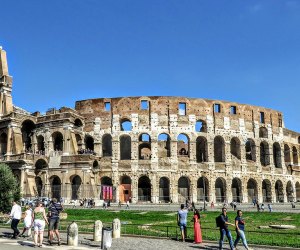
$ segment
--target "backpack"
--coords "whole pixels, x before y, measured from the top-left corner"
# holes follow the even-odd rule
[[[221,215],[217,216],[215,220],[216,220],[216,227],[222,227],[223,225],[223,221],[221,216],[223,215],[219,214]]]

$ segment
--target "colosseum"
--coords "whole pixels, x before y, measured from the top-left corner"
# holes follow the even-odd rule
[[[0,86],[1,90],[0,129],[0,143],[1,161],[10,166],[18,180],[24,197],[44,196],[62,198],[66,201],[88,198],[121,202],[129,200],[133,203],[142,202],[160,203],[171,202],[182,202],[187,199],[197,202],[204,200],[218,202],[229,201],[250,202],[255,198],[260,202],[286,202],[300,200],[300,170],[299,166],[300,134],[284,127],[283,114],[278,111],[262,107],[241,104],[233,102],[195,98],[151,96],[89,99],[75,102],[75,108],[63,107],[59,109],[51,108],[44,115],[39,112],[31,113],[12,104],[12,77],[9,75],[5,50],[0,49]]]

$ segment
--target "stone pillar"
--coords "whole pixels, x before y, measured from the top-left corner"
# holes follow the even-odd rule
[[[229,177],[226,181],[227,185],[226,183],[226,199],[229,204],[232,200],[233,200],[231,186],[232,188],[232,178],[229,179]]]
[[[102,231],[103,225],[101,221],[99,220],[97,220],[96,222],[95,220],[94,227],[93,240],[97,242],[101,241],[102,239]]]
[[[215,179],[211,177],[209,181],[210,198],[210,203],[212,200],[215,204],[216,203],[215,188]]]
[[[192,198],[191,196],[191,201],[195,203],[197,202],[197,180],[196,178],[192,178],[191,183],[191,194]]]
[[[159,193],[157,185],[156,174],[150,176],[149,177],[149,178],[152,184],[151,196],[151,200],[153,204],[158,203],[159,199]],[[152,178],[150,177],[152,176]]]
[[[78,227],[76,223],[74,222],[73,222],[68,226],[67,233],[67,245],[70,246],[78,246]]]
[[[112,224],[113,228],[112,237],[115,238],[120,238],[121,230],[121,223],[119,219],[117,218],[115,219],[114,219]]]

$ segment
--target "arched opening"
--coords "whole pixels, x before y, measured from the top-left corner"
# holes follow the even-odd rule
[[[204,201],[204,198],[208,203],[209,199],[209,183],[207,178],[202,176],[202,177],[199,178],[197,182],[197,201]]]
[[[170,202],[170,192],[169,179],[166,177],[161,177],[159,181],[159,201],[164,202]]]
[[[97,160],[94,160],[93,165],[93,169],[99,169],[100,167],[100,166]]]
[[[296,192],[296,201],[299,202],[300,200],[300,183],[298,182],[297,181],[295,186]]]
[[[274,164],[276,168],[280,168],[282,167],[281,160],[281,148],[278,142],[275,142],[273,145],[273,158]]]
[[[189,139],[187,135],[183,134],[179,134],[177,138],[177,144],[178,154],[176,154],[180,157],[189,157]]]
[[[216,202],[224,202],[226,199],[226,182],[224,178],[220,178],[220,177],[216,179],[215,186],[215,190]]]
[[[150,180],[147,176],[143,176],[139,178],[138,183],[138,201],[142,201],[144,202],[151,201],[151,184]]]
[[[290,152],[290,148],[286,143],[284,146],[284,159],[286,164],[290,164],[291,160]]]
[[[151,159],[151,139],[149,135],[144,133],[139,136],[139,159],[142,160],[147,160]]]
[[[300,144],[300,135],[298,138],[298,144]]]
[[[289,202],[293,202],[294,200],[294,191],[293,186],[291,182],[292,181],[288,181],[286,188],[287,200]]]
[[[240,140],[236,137],[235,137],[231,139],[230,145],[231,153],[232,157],[237,159],[239,160],[241,159],[241,155]]]
[[[60,200],[61,196],[61,179],[57,176],[53,176],[50,178],[52,198],[56,198],[56,199]]]
[[[207,162],[208,160],[208,150],[207,139],[204,137],[201,136],[197,138],[196,143],[196,156],[197,162]]]
[[[83,124],[81,120],[77,118],[76,120],[75,118],[74,125],[75,127],[79,128],[83,126]]]
[[[158,136],[158,157],[160,158],[169,157],[171,156],[170,141],[170,136],[167,134],[163,133]]]
[[[37,138],[37,147],[38,153],[43,155],[45,152],[45,148],[44,137],[41,135],[40,134]]]
[[[262,138],[268,138],[268,130],[264,127],[260,127],[259,132],[259,137]]]
[[[120,123],[121,131],[132,131],[132,124],[130,120],[128,119],[125,119],[121,120],[121,125]]]
[[[109,134],[105,134],[104,136],[103,134],[102,141],[102,151],[103,157],[111,157],[112,155],[112,136]]]
[[[256,159],[256,147],[255,143],[253,139],[247,139],[245,146],[246,156],[246,160],[249,161],[254,161],[255,163]]]
[[[263,179],[262,186],[262,190],[263,202],[272,202],[272,195],[271,188],[272,190],[271,182],[269,180],[265,179],[264,181]]]
[[[47,162],[43,159],[38,159],[35,164],[35,169],[36,173],[44,169],[47,169],[48,167],[48,166]]]
[[[253,179],[252,178],[248,180],[247,185],[248,201],[249,203],[253,201],[253,199],[259,200],[258,199],[258,193],[257,182]]]
[[[276,202],[284,202],[284,198],[283,185],[281,181],[279,180],[277,180],[275,184],[275,190],[276,198]]]
[[[33,152],[32,149],[32,138],[34,131],[35,127],[36,127],[32,120],[25,120],[22,124],[21,130],[22,134],[23,143],[25,147],[25,151]]]
[[[120,178],[120,184],[121,182],[119,189],[119,196],[120,202],[125,202],[130,201],[131,203],[131,197],[132,193],[131,188],[131,179],[130,177],[125,175]]]
[[[83,154],[84,152],[83,148],[82,150],[82,143],[83,145],[82,140],[82,139],[80,135],[79,134],[75,134],[76,141],[78,149],[78,154]]]
[[[242,202],[242,183],[240,179],[238,178],[234,178],[232,181],[231,189],[232,191],[232,195],[233,201],[238,202]]]
[[[120,138],[120,154],[121,160],[130,160],[131,158],[131,137],[127,135],[122,135]]]
[[[203,120],[198,120],[196,123],[195,127],[195,131],[198,132],[207,132],[207,125],[205,121]]]
[[[63,135],[59,132],[54,132],[52,135],[53,145],[53,149],[56,151],[63,151]]]
[[[178,201],[182,203],[190,199],[190,182],[189,178],[183,176],[179,178],[178,183]]]
[[[37,177],[39,176],[35,177],[36,190],[37,194],[39,197],[43,196],[42,192],[43,188],[43,183],[41,177]]]
[[[90,154],[94,153],[94,140],[92,136],[86,136],[85,139],[85,147],[87,151],[87,153],[92,153]]]
[[[6,133],[2,133],[0,137],[0,149],[1,155],[5,155],[7,152],[7,135]]]
[[[113,192],[113,188],[112,179],[109,177],[105,176],[101,178],[101,186],[100,199],[105,200],[107,200],[112,201],[114,196]]]
[[[81,178],[77,175],[75,175],[71,180],[72,197],[72,200],[76,200],[81,198],[81,188],[82,182]]]
[[[293,150],[293,164],[298,165],[298,155],[296,147],[294,145]]]
[[[262,166],[266,166],[270,165],[270,158],[269,147],[268,143],[264,141],[265,142],[261,142],[260,147],[260,161]]]
[[[215,162],[225,162],[225,143],[224,139],[220,136],[216,136],[214,139],[214,158]]]

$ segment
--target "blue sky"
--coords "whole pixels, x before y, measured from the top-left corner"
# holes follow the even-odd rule
[[[300,132],[300,97],[300,1],[287,0],[251,1],[233,0],[229,1],[175,0],[55,0],[48,1],[32,0],[12,0],[8,1],[0,0],[1,14],[0,44],[7,51],[10,74],[14,77],[13,96],[14,104],[32,112],[39,110],[43,112],[52,107],[60,108],[62,106],[74,107],[76,100],[94,98],[128,96],[181,96],[225,100],[267,107],[284,112],[285,127]]]

